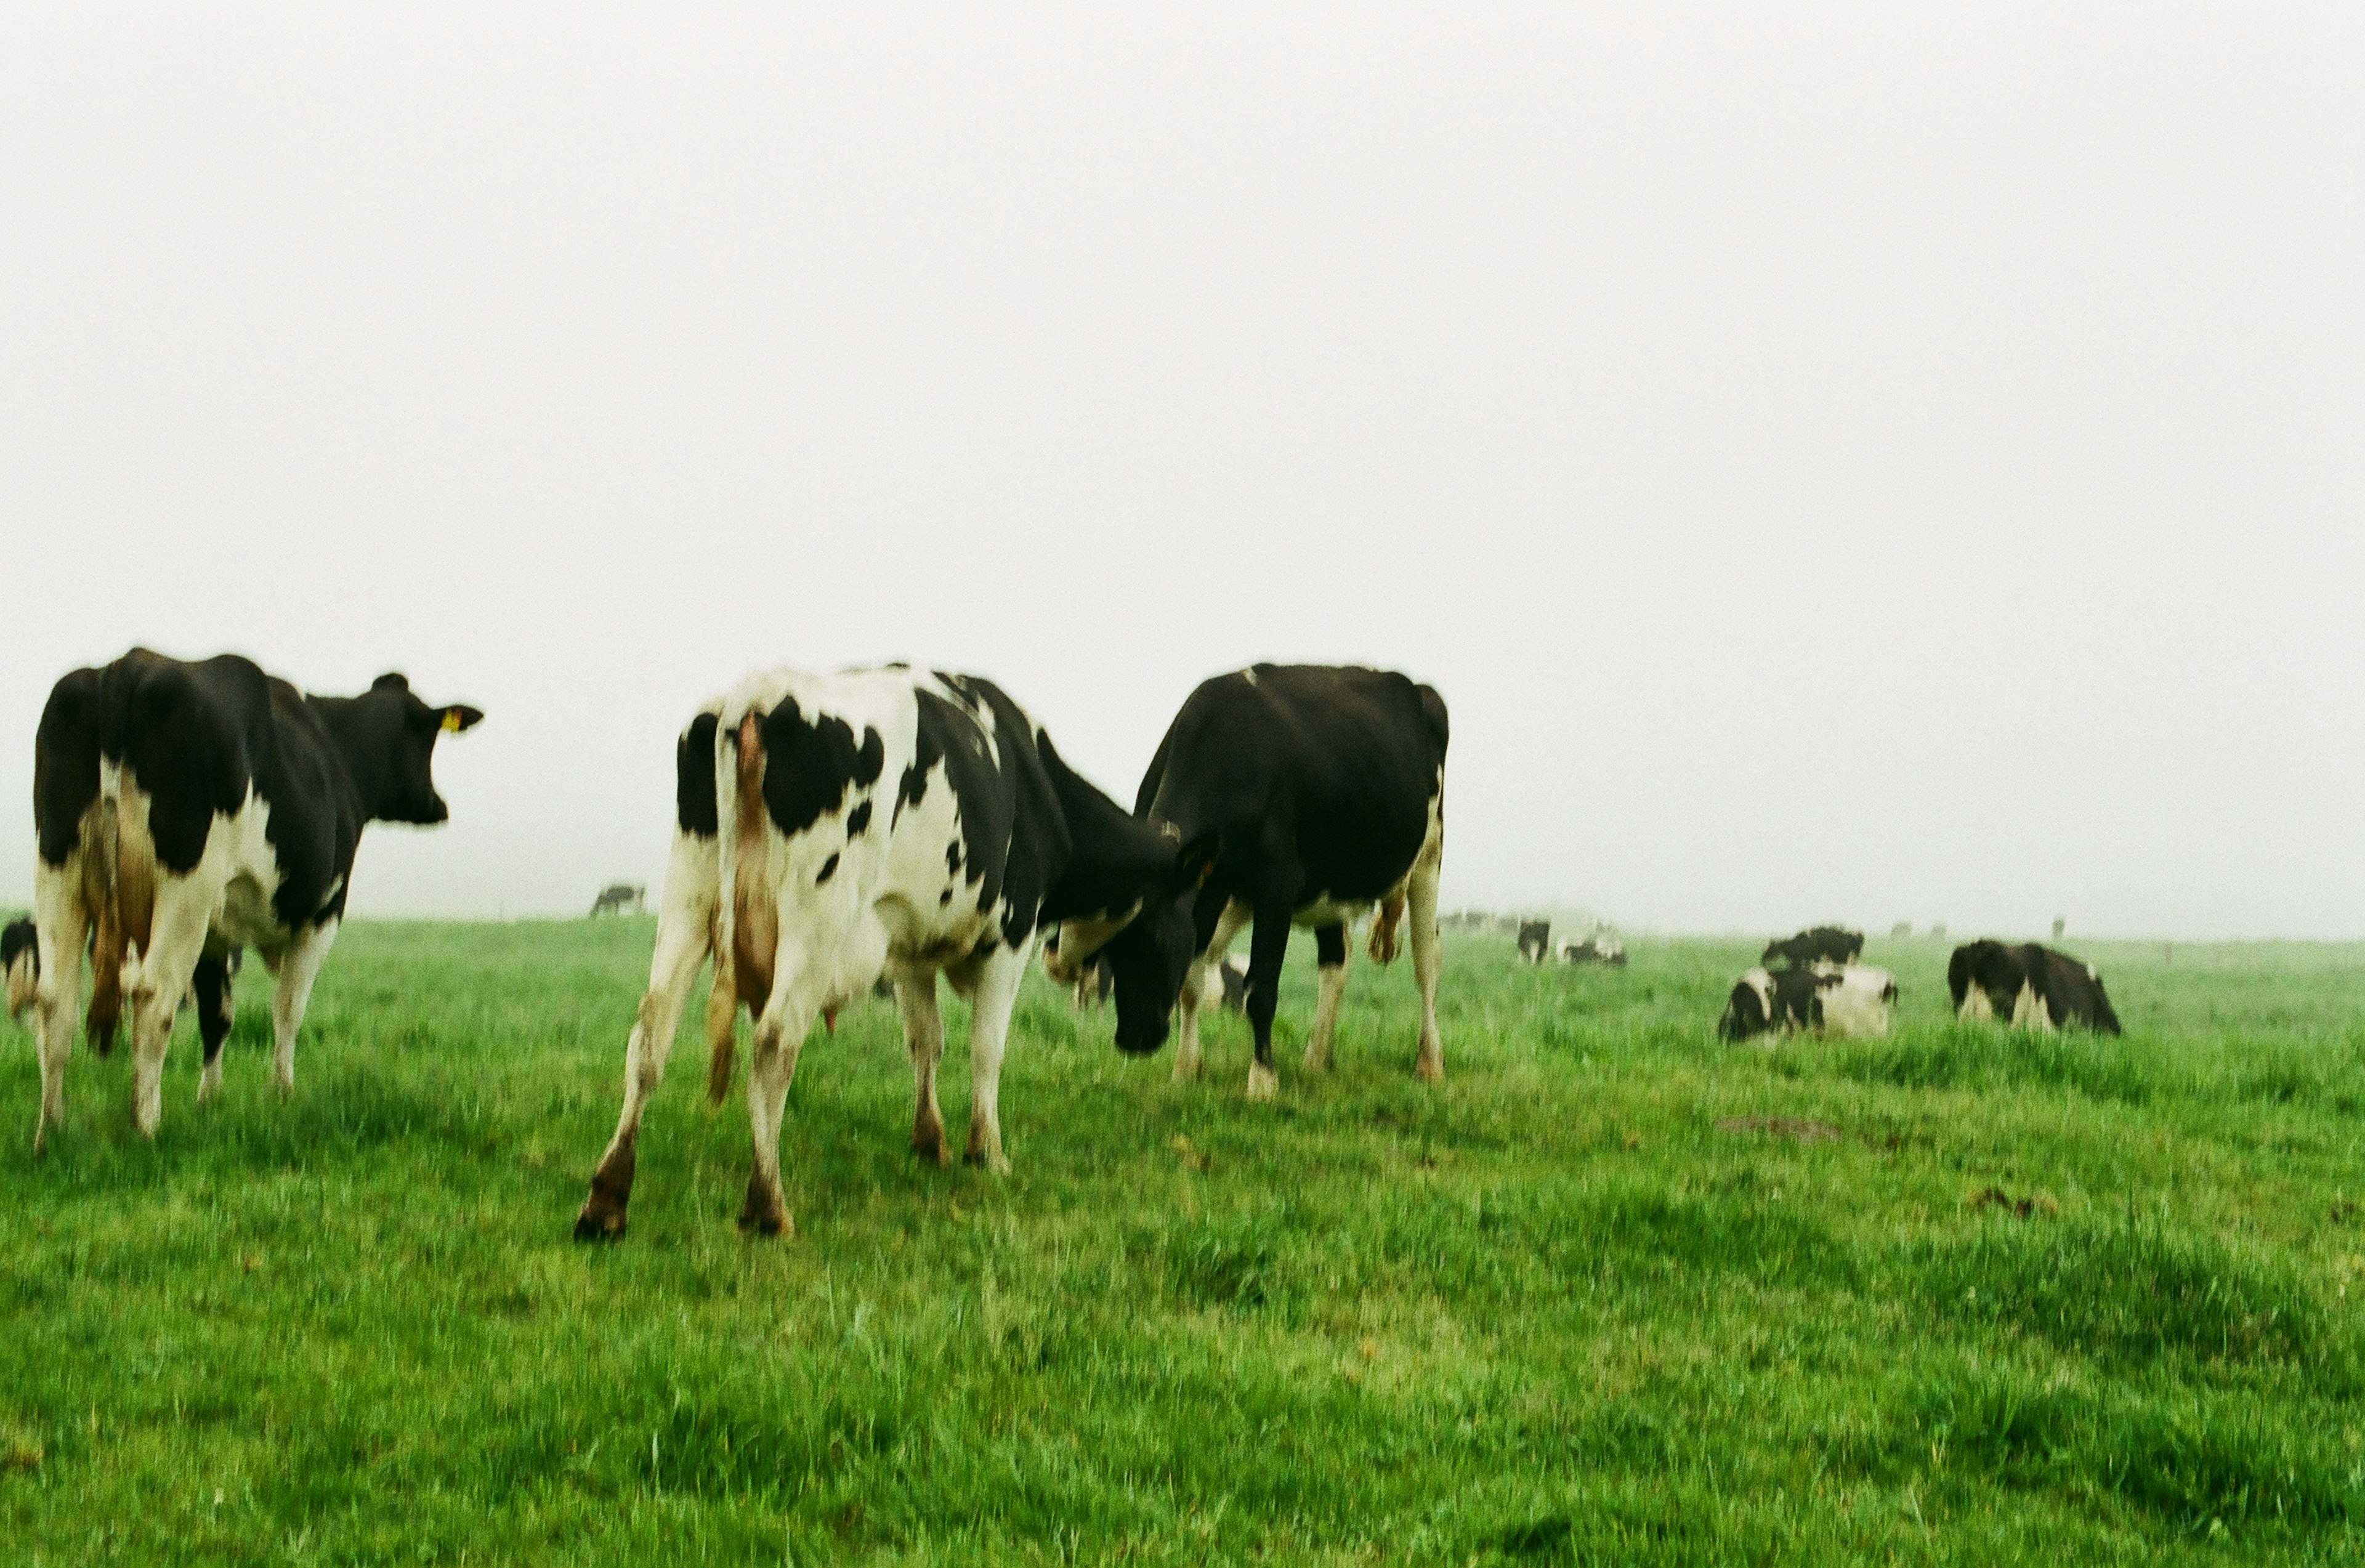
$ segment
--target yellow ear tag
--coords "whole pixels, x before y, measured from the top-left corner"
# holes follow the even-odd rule
[[[443,732],[449,734],[457,734],[462,728],[461,715],[456,709],[446,710],[442,725]]]

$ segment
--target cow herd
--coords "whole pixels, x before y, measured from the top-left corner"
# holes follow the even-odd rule
[[[740,1226],[768,1236],[790,1229],[779,1158],[787,1092],[810,1028],[874,991],[895,998],[913,1070],[913,1148],[929,1161],[950,1159],[936,1085],[944,1044],[937,977],[969,1003],[971,1090],[967,1159],[1006,1170],[997,1094],[1012,1007],[1031,957],[1084,1000],[1114,1000],[1118,1048],[1148,1055],[1176,1033],[1175,1077],[1197,1075],[1201,1011],[1225,1005],[1245,1014],[1253,1039],[1248,1095],[1277,1092],[1272,1038],[1283,962],[1293,928],[1314,932],[1318,996],[1303,1066],[1329,1066],[1353,926],[1370,917],[1369,956],[1384,965],[1408,946],[1420,1006],[1413,1070],[1431,1081],[1444,1071],[1436,1010],[1447,710],[1439,693],[1401,675],[1359,667],[1258,666],[1202,682],[1172,719],[1127,810],[1067,765],[1044,728],[991,680],[893,666],[831,674],[777,669],[752,676],[693,712],[677,740],[675,819],[647,985],[626,1043],[622,1108],[574,1227],[584,1240],[624,1234],[640,1129],[700,974],[708,969],[709,1092],[719,1103],[732,1083],[740,1011],[751,1020],[745,1085],[754,1152]],[[359,836],[371,822],[437,824],[449,815],[432,777],[434,746],[484,717],[475,707],[425,702],[395,673],[353,698],[308,695],[235,655],[189,663],[140,649],[56,683],[35,735],[35,913],[0,935],[9,1010],[32,1014],[41,1075],[36,1149],[64,1122],[63,1074],[91,964],[85,1038],[103,1056],[128,1019],[138,1128],[153,1136],[174,1013],[194,1004],[203,1052],[199,1100],[218,1091],[238,958],[252,946],[275,977],[274,1071],[286,1091],[309,992],[342,919]],[[1734,989],[1721,1029],[1732,1039],[1791,1029],[1883,1033],[1896,985],[1860,961],[1861,935],[1823,927],[1775,945]],[[1959,1012],[2033,1026],[2118,1027],[2094,971],[2046,948],[1979,942],[1957,950],[1949,976]],[[1623,946],[1601,929],[1558,953],[1566,962],[1623,963]],[[642,890],[622,883],[601,893],[594,913],[637,906]],[[1519,931],[1522,955],[1541,961],[1550,929],[1538,922]],[[1227,955],[1246,932],[1246,966]]]
[[[1827,925],[1768,943],[1760,962],[1736,981],[1718,1026],[1721,1036],[1734,1041],[1800,1031],[1851,1036],[1883,1036],[1899,990],[1889,971],[1860,962],[1864,935]],[[2012,946],[1983,938],[1956,948],[1949,964],[1948,983],[1956,1016],[1967,1021],[1997,1021],[2037,1030],[2081,1026],[2115,1036],[2121,1029],[2094,967],[2037,944]]]

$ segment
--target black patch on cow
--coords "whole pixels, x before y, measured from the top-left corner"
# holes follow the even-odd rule
[[[948,876],[957,874],[959,869],[961,858],[961,846],[957,840],[947,845],[946,855],[947,872]]]
[[[891,820],[891,829],[900,818],[906,804],[918,804],[925,797],[929,774],[942,756],[940,738],[924,723],[915,729],[913,756],[900,777],[895,806]]]
[[[1317,944],[1317,966],[1321,968],[1338,968],[1348,960],[1343,925],[1332,924],[1317,928],[1315,934]]]
[[[951,902],[955,889],[947,886],[940,895],[940,907],[948,906]]]
[[[848,813],[846,831],[849,838],[860,834],[866,831],[873,816],[873,803],[866,799]]]
[[[150,825],[161,866],[181,875],[196,868],[215,815],[238,812],[251,790],[270,807],[265,831],[283,879],[273,899],[275,916],[289,929],[342,915],[361,830],[371,820],[432,825],[449,815],[432,778],[432,751],[447,720],[464,730],[482,719],[475,708],[430,706],[414,696],[401,675],[384,675],[362,697],[311,697],[233,654],[190,664],[135,648],[102,669],[72,671],[54,688],[36,737],[36,824],[43,859],[61,866],[79,843],[82,816],[96,795],[100,758],[118,762],[151,800]]]
[[[716,793],[716,734],[719,720],[715,713],[702,712],[695,716],[682,733],[677,745],[677,821],[679,831],[700,837],[715,837],[719,832],[719,811]]]
[[[834,875],[840,863],[840,855],[833,852],[826,859],[817,874],[815,880],[815,886],[826,883]]]
[[[232,981],[237,967],[234,955],[207,955],[201,957],[192,975],[192,987],[205,1064],[216,1061],[233,1024]]]
[[[884,747],[877,730],[866,727],[858,743],[846,720],[824,713],[808,722],[793,696],[786,697],[760,722],[761,741],[766,759],[763,790],[768,813],[781,834],[792,838],[810,828],[822,815],[838,810],[849,790],[875,783],[883,768]]]

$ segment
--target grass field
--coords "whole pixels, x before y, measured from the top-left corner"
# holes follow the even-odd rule
[[[270,1091],[265,977],[249,966],[221,1103],[196,1108],[196,1050],[185,1017],[152,1147],[130,1130],[126,1056],[73,1060],[67,1137],[35,1160],[36,1061],[24,1031],[0,1025],[0,1558],[11,1562],[2359,1562],[2365,1539],[2365,947],[2090,946],[2129,1030],[2124,1040],[2017,1036],[1946,1022],[1942,946],[1875,941],[1905,988],[1902,1029],[1888,1041],[1725,1047],[1710,1025],[1754,944],[1636,941],[1624,971],[1519,969],[1506,939],[1452,939],[1440,999],[1449,1081],[1414,1083],[1411,976],[1357,966],[1330,1077],[1293,1070],[1313,999],[1309,943],[1296,945],[1283,1003],[1281,1103],[1244,1102],[1245,1025],[1217,1022],[1201,1084],[1114,1052],[1108,1014],[1076,1016],[1037,973],[1019,1004],[1002,1101],[1014,1175],[918,1167],[907,1150],[910,1074],[891,1006],[864,1005],[804,1054],[782,1149],[796,1238],[751,1245],[732,1227],[746,1179],[745,1106],[708,1111],[694,1018],[644,1132],[629,1239],[580,1248],[568,1229],[611,1120],[651,924],[360,924],[345,934],[315,996],[290,1103]],[[944,1105],[957,1148],[966,1123],[965,1020],[953,1011]]]

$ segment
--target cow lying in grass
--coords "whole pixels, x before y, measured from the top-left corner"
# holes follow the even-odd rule
[[[1898,993],[1892,976],[1873,966],[1821,964],[1812,968],[1769,970],[1761,967],[1748,970],[1734,986],[1718,1027],[1721,1038],[1735,1042],[1762,1036],[1805,1032],[1855,1037],[1886,1036],[1890,1010]]]
[[[1042,730],[995,686],[980,678],[891,667],[825,676],[780,669],[752,677],[695,714],[677,744],[677,827],[662,896],[649,983],[628,1042],[622,1110],[574,1227],[578,1240],[624,1234],[640,1116],[658,1083],[692,983],[711,956],[715,969],[706,1023],[712,1047],[709,1089],[719,1101],[729,1081],[734,1024],[743,1004],[754,1018],[746,1085],[754,1155],[740,1227],[768,1236],[792,1229],[780,1180],[779,1146],[787,1090],[810,1028],[867,994],[882,970],[892,978],[915,1076],[913,1148],[934,1163],[948,1159],[935,1083],[944,1042],[936,980],[940,972],[970,1003],[973,1092],[967,1158],[997,1171],[1007,1169],[998,1115],[998,1084],[1012,1003],[1042,925],[1120,916],[1152,898],[1171,902],[1190,879],[1171,843],[1067,767]]]

